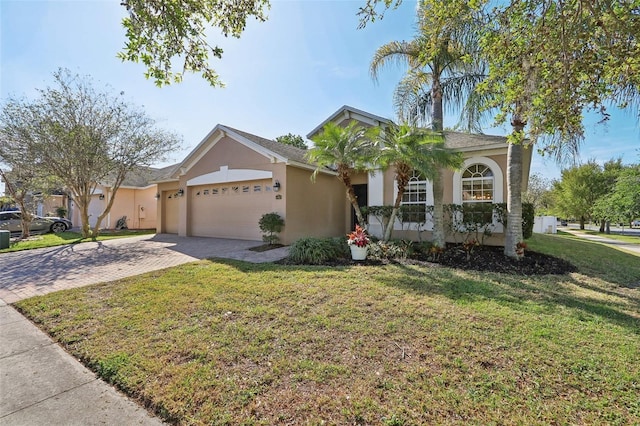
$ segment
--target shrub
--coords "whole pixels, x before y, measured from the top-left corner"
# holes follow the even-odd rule
[[[535,217],[535,209],[533,203],[522,203],[522,216],[523,238],[528,239],[532,237]]]
[[[349,258],[351,254],[350,249],[348,242],[345,238],[341,237],[333,237],[328,240],[333,247],[335,251],[337,258]]]
[[[306,237],[296,241],[290,246],[288,259],[294,263],[303,264],[320,264],[343,257],[345,252],[342,246],[347,244],[343,237],[338,240],[337,238],[324,238]],[[346,250],[349,250],[348,245]]]
[[[411,246],[411,242],[401,241],[393,241],[389,242],[377,241],[369,245],[368,257],[375,260],[385,260],[404,259],[408,256]]]
[[[279,237],[274,234],[281,232],[284,225],[284,221],[281,216],[277,213],[266,213],[268,214],[263,214],[259,221],[259,227],[262,232],[264,232],[263,237],[263,241],[264,241],[271,245],[276,243],[279,241]]]
[[[60,206],[56,208],[56,215],[61,218],[65,218],[68,212],[67,210],[68,209],[63,206]]]
[[[414,242],[412,245],[411,249],[413,253],[427,256],[431,253],[431,248],[433,247],[433,243],[429,241],[421,241],[419,242]]]

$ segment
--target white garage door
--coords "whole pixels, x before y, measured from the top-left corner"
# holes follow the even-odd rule
[[[178,213],[179,199],[175,195],[175,191],[164,191],[163,194],[163,204],[162,227],[162,232],[172,234],[178,234]]]
[[[189,220],[190,228],[190,235],[251,240],[262,240],[262,235],[258,223],[262,215],[272,211],[272,200],[275,195],[271,189],[271,179],[236,183],[195,186],[190,188],[190,216]]]

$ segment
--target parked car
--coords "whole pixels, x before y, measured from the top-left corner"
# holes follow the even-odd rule
[[[640,227],[640,220],[634,220],[631,225],[633,226],[631,227]]]
[[[72,222],[65,218],[53,217],[46,217],[34,216],[30,226],[30,233],[46,233],[50,232],[57,233],[63,232],[71,228],[72,228]],[[0,230],[8,230],[12,234],[19,234],[22,232],[21,211],[4,211],[0,213]]]
[[[568,226],[568,223],[566,219],[561,219],[560,221],[560,225],[563,226]]]

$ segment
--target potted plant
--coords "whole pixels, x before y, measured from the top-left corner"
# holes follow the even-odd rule
[[[368,251],[368,245],[370,244],[370,240],[365,230],[358,225],[356,225],[355,230],[347,235],[353,261],[354,260],[362,260],[366,259]]]

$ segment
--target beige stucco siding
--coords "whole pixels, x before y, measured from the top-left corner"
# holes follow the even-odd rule
[[[119,188],[115,195],[115,198],[109,215],[103,223],[103,227],[110,229],[114,229],[119,219],[125,216],[128,229],[152,229],[156,228],[157,209],[157,204],[155,199],[156,189],[155,185],[147,188]],[[106,196],[113,196],[110,192]]]
[[[157,207],[156,228],[156,232],[161,233],[167,233],[178,234],[179,213],[178,215],[180,200],[174,196],[178,190],[178,182],[159,183],[157,189],[157,193],[160,194],[160,199],[156,202]]]
[[[262,215],[271,211],[273,193],[271,180],[246,181],[211,185],[194,186],[189,188],[189,235],[196,236],[244,239],[249,240],[261,240],[262,236],[258,223]]]
[[[344,214],[346,207],[346,200],[344,187],[335,176],[319,173],[316,178],[315,183],[311,181],[311,170],[288,166],[286,184],[284,188],[286,199],[286,208],[285,229],[281,236],[283,242],[289,244],[303,237],[311,236],[320,237],[328,237],[341,236],[346,232],[344,218]]]
[[[43,199],[42,206],[42,210],[41,215],[46,216],[57,216],[56,208],[61,207],[67,208],[66,201],[66,196],[62,195],[50,195]]]
[[[219,170],[221,166],[226,166],[230,169],[248,168],[253,169],[258,168],[263,170],[266,165],[269,170],[269,159],[251,149],[228,137],[223,137],[196,163],[185,174],[184,178],[189,179]]]
[[[162,220],[161,233],[178,234],[179,212],[179,204],[180,200],[176,197],[174,191],[163,191],[162,194],[163,201],[162,214]]]

